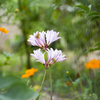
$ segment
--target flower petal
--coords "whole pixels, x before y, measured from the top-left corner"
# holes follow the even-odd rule
[[[42,62],[40,63],[45,64],[44,54],[42,54],[41,49],[36,50],[32,51],[35,53],[33,54],[29,54],[31,55],[37,59],[37,62]]]
[[[57,50],[53,50],[52,47],[49,51],[49,49],[47,50],[48,56],[48,63],[51,65],[55,63],[56,62],[58,62],[63,61],[67,59],[65,55],[62,55],[62,51],[60,50],[55,49]]]
[[[46,40],[48,45],[49,45],[53,42],[61,38],[62,37],[57,36],[59,35],[59,31],[58,33],[52,30],[50,31],[48,30],[46,34]]]
[[[38,32],[38,31],[32,35],[30,35],[28,41],[30,45],[42,47],[45,46],[45,32],[44,31],[42,32]]]

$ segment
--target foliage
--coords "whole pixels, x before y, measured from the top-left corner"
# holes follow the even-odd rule
[[[3,80],[1,81],[0,82],[0,99],[3,100],[25,100],[36,97],[37,95],[37,93],[27,87],[27,85],[19,78],[15,76],[11,75],[3,76],[1,72],[0,73],[0,80]]]
[[[59,96],[72,98],[70,97],[72,97],[70,93],[75,97],[74,99],[78,100],[78,97],[81,96],[83,100],[85,99],[88,100],[99,100],[100,98],[99,83],[100,85],[100,77],[99,70],[87,70],[84,68],[85,62],[88,62],[88,56],[89,52],[94,53],[92,52],[96,51],[100,52],[100,1],[98,0],[48,0],[50,1],[44,0],[9,0],[1,0],[0,3],[0,11],[1,9],[0,18],[0,25],[2,24],[6,24],[6,22],[9,26],[11,23],[11,29],[13,25],[17,25],[20,29],[21,30],[19,34],[18,34],[13,38],[12,38],[6,48],[9,48],[11,49],[10,52],[6,49],[4,51],[0,49],[0,69],[3,73],[4,74],[11,73],[17,76],[22,75],[26,69],[32,67],[37,68],[39,69],[35,76],[25,80],[30,80],[29,85],[41,84],[41,82],[44,70],[44,66],[39,63],[35,63],[35,59],[29,57],[31,52],[32,54],[33,50],[33,49],[37,49],[37,47],[28,46],[27,39],[30,34],[32,34],[37,31],[44,31],[53,29],[54,30],[58,32],[60,32],[61,40],[50,45],[50,46],[54,48],[62,49],[66,52],[64,53],[69,56],[67,61],[62,63],[56,64],[51,67],[51,69],[53,80],[52,79],[53,87],[54,91],[53,92],[58,94]],[[23,95],[23,100],[27,97],[27,98],[31,98],[31,93],[35,94],[32,90],[28,89],[26,85],[22,81],[21,83],[22,80],[12,75],[5,77],[1,75],[1,79],[5,81],[0,81],[0,87],[2,86],[3,87],[0,95],[0,98],[4,98],[4,100],[9,96],[9,100],[14,100],[14,98],[20,98],[20,94],[25,95],[24,97]],[[49,76],[47,73],[46,78],[46,80],[44,84],[44,89],[47,89],[48,93],[50,90],[49,85],[50,79],[49,81]],[[66,84],[67,81],[70,81],[69,77],[67,76],[66,71],[69,71],[69,74],[73,82],[70,83],[72,84],[69,88]],[[74,87],[72,86],[73,84],[75,89],[76,88],[80,96],[76,95],[76,90],[72,88]],[[12,91],[19,95],[11,95]],[[77,71],[80,75],[80,77],[77,77]],[[81,84],[82,82],[83,88],[83,90],[81,90]],[[19,91],[19,92],[15,91],[18,87]],[[81,62],[84,58],[86,60],[82,62]],[[39,99],[40,95],[36,98]],[[16,33],[18,33],[16,29]],[[10,33],[10,28],[9,31]]]

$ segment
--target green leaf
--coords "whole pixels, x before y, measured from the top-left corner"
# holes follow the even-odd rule
[[[88,14],[87,13],[86,17],[91,16],[100,16],[100,13],[96,12],[92,12]]]
[[[12,87],[11,85],[7,91],[1,94],[0,95],[0,99],[3,100],[28,100],[29,99],[37,96],[37,93],[31,90],[32,89],[27,89],[29,88],[25,85],[27,84],[21,83],[16,83],[12,85]]]
[[[92,17],[89,21],[96,20],[96,19],[100,19],[100,16],[96,16]]]
[[[0,94],[0,100],[28,100],[28,99],[37,97],[38,93],[33,91],[33,90],[28,88],[26,84],[21,80],[21,78],[11,75],[8,75],[4,77],[4,75],[3,77],[1,71],[0,74],[0,90],[2,90]]]
[[[100,50],[100,47],[96,47],[98,48],[90,49],[87,51],[85,52],[89,53],[87,52],[92,52],[98,50]]]
[[[3,52],[3,55],[9,60],[13,55],[14,54],[6,53],[8,52]]]
[[[94,100],[98,100],[98,98],[96,94],[94,92],[93,95]]]
[[[80,8],[85,11],[88,12],[90,11],[90,8],[86,6],[80,5],[76,5],[76,7]]]
[[[52,5],[46,12],[46,20],[50,19],[52,15],[52,13],[54,10],[55,5]]]
[[[36,98],[35,100],[39,100],[39,99],[41,95],[40,93]]]
[[[1,81],[0,82],[0,90],[4,88],[6,88],[10,86],[14,83],[21,81],[21,79],[12,75],[9,75],[4,77],[3,78],[2,73],[0,73],[0,80],[3,80]]]
[[[82,14],[86,12],[82,10],[79,10],[79,12],[78,10],[76,14]]]
[[[98,42],[95,46],[95,48],[90,49],[87,51],[86,52],[86,53],[98,50],[100,50],[100,42]]]
[[[79,84],[80,80],[80,78],[76,79],[73,83],[73,84],[75,87]]]
[[[100,43],[99,41],[96,45],[96,46],[100,47]]]

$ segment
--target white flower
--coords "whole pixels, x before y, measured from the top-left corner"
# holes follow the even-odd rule
[[[58,33],[52,30],[50,32],[48,29],[47,33],[43,31],[42,32],[38,32],[38,31],[32,35],[30,35],[28,41],[30,45],[41,47],[42,49],[46,50],[51,43],[61,38],[62,37],[57,36],[59,35],[59,31]]]
[[[66,56],[67,55],[62,55],[62,51],[60,50],[55,49],[57,50],[53,50],[52,47],[49,51],[49,49],[47,50],[48,56],[48,61],[49,65],[51,65],[55,63],[55,62],[59,62],[63,61],[67,59]]]
[[[29,44],[35,46],[44,47],[45,45],[45,32],[44,31],[42,32],[38,32],[38,31],[32,35],[29,35],[29,39],[28,40]]]
[[[65,55],[62,55],[62,51],[60,50],[56,50],[58,49],[54,50],[51,48],[52,49],[47,49],[46,54],[47,52],[47,59],[45,62],[44,54],[46,53],[42,53],[41,50],[42,49],[35,50],[33,51],[34,53],[30,55],[34,56],[37,60],[37,62],[42,62],[40,63],[44,64],[46,69],[47,69],[49,64],[50,66],[56,62],[58,62],[63,61],[67,59]]]
[[[46,34],[46,37],[47,45],[49,45],[53,42],[61,38],[62,37],[57,36],[59,35],[59,31],[58,33],[52,30],[50,31],[48,30]]]

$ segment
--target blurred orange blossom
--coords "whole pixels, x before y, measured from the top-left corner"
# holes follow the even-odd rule
[[[0,26],[0,31],[5,33],[9,33],[7,32],[9,31],[4,28],[1,28]]]
[[[91,69],[100,68],[100,60],[92,59],[94,60],[91,60],[87,63],[85,65],[87,69]]]
[[[34,75],[35,72],[39,70],[37,69],[32,68],[27,70],[26,69],[25,74],[22,75],[22,78],[27,78],[33,75]]]

